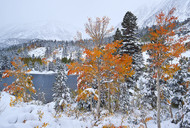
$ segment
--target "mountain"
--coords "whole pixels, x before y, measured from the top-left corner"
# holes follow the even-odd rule
[[[162,11],[166,13],[171,9],[174,7],[176,8],[175,15],[176,16],[180,18],[177,20],[181,21],[186,20],[188,18],[190,18],[190,0],[163,0],[163,1],[157,4],[153,5],[149,7],[145,6],[143,6],[137,9],[134,13],[137,17],[138,18],[137,22],[139,27],[142,28],[140,27],[152,26],[154,23],[155,25],[156,17],[154,17]]]
[[[0,44],[2,48],[4,46],[16,44],[23,43],[23,41],[34,39],[53,40],[73,40],[76,33],[78,29],[72,25],[66,24],[59,22],[40,22],[36,23],[32,23],[13,25],[6,26],[2,28],[1,27],[0,38]]]

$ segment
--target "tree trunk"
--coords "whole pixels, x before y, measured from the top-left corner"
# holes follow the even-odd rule
[[[161,99],[160,98],[161,91],[160,90],[160,82],[159,84],[160,76],[159,71],[158,69],[157,76],[156,84],[157,90],[157,124],[158,128],[161,128],[160,115]]]
[[[90,103],[90,109],[92,113],[92,98],[93,98],[91,94]]]
[[[110,108],[111,104],[110,93],[110,85],[108,83],[108,109],[110,114],[111,112],[111,106]]]
[[[169,105],[169,109],[171,116],[172,119],[173,117],[173,116],[171,104]]]
[[[116,111],[120,110],[119,109],[119,102],[120,96],[118,91],[116,95],[117,95],[116,103],[115,110]]]
[[[98,78],[98,97],[97,110],[97,116],[99,120],[100,116],[100,109],[101,97],[100,96],[101,94],[100,89],[101,91],[100,82],[100,78]]]
[[[101,97],[101,91],[100,78],[100,58],[98,58],[98,74],[97,78],[98,86],[98,97],[97,110],[97,116],[99,120],[100,117],[100,111]],[[100,44],[99,42],[98,49],[100,49]]]

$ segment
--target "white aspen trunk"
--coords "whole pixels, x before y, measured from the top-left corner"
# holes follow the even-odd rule
[[[93,98],[91,94],[90,103],[90,109],[92,113],[92,98]]]
[[[100,111],[101,97],[101,91],[100,78],[100,58],[98,58],[98,75],[97,79],[98,85],[98,97],[97,110],[97,116],[99,120],[100,117]],[[98,49],[100,49],[100,44],[99,42]]]
[[[111,112],[111,106],[110,108],[111,104],[110,93],[110,85],[108,85],[108,109],[110,114]]]
[[[160,96],[161,93],[160,88],[160,83],[159,82],[160,78],[160,74],[158,73],[160,73],[158,69],[157,71],[157,78],[156,82],[157,92],[157,124],[158,128],[161,128],[160,115],[160,113],[161,101]]]
[[[99,120],[100,116],[100,106],[101,100],[100,93],[101,95],[100,89],[101,91],[100,83],[100,79],[98,77],[98,97],[97,110],[97,116]]]
[[[173,118],[173,116],[171,104],[170,103],[169,107],[171,118]]]

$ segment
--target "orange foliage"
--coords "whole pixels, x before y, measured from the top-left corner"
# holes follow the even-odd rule
[[[94,95],[94,100],[98,100],[97,93],[99,93],[95,90],[97,89],[93,89],[96,91],[94,92],[87,90],[92,88],[88,87],[87,88],[83,90],[84,89],[79,89],[78,92],[79,93],[77,97],[77,102],[79,102],[81,100],[87,100],[88,97],[89,99],[91,95]]]
[[[42,58],[42,63],[46,65],[51,61],[48,61],[46,58]]]
[[[118,41],[117,41],[110,44],[107,44],[104,48],[98,49],[100,48],[96,47],[92,50],[85,49],[84,53],[86,54],[86,58],[85,59],[82,63],[74,62],[69,65],[67,65],[69,70],[68,73],[68,75],[73,74],[77,74],[79,75],[78,82],[78,89],[82,89],[83,90],[87,88],[87,83],[92,83],[94,79],[97,79],[98,77],[105,80],[112,80],[112,82],[114,82],[118,80],[124,80],[125,77],[131,77],[134,73],[131,68],[132,61],[132,57],[126,54],[122,56],[113,54],[116,53],[118,48],[121,47],[121,43]]]
[[[162,11],[159,15],[155,16],[157,17],[157,26],[155,30],[151,29],[150,30],[150,37],[151,43],[144,45],[142,48],[143,51],[147,51],[147,50],[151,52],[150,57],[151,59],[152,57],[152,67],[156,67],[157,71],[156,71],[154,76],[155,78],[159,75],[157,75],[158,70],[161,74],[161,78],[165,80],[171,79],[173,75],[177,70],[181,69],[175,64],[170,64],[168,60],[171,58],[179,57],[181,54],[181,53],[185,51],[185,47],[183,42],[190,36],[182,37],[180,39],[176,39],[174,38],[175,32],[174,33],[175,22],[177,19],[177,17],[173,16],[173,14],[175,10],[175,8],[173,8],[173,10],[172,8],[166,16]]]
[[[108,124],[110,125],[105,125],[101,128],[130,128],[130,126],[120,126],[118,127],[112,124]]]
[[[145,122],[147,122],[153,119],[152,117],[147,117],[145,120]]]
[[[171,105],[171,102],[167,99],[168,104]]]
[[[23,98],[23,99],[25,102],[30,100],[31,98],[31,93],[36,93],[36,91],[33,86],[34,86],[32,82],[32,76],[28,75],[25,74],[31,70],[24,71],[24,69],[26,65],[22,63],[21,58],[17,58],[17,60],[10,63],[14,66],[15,70],[7,70],[3,73],[3,77],[1,78],[6,78],[10,76],[14,76],[16,79],[13,83],[9,85],[5,84],[3,85],[7,87],[3,90],[9,92],[11,94],[15,95],[16,99],[20,98],[19,97]]]

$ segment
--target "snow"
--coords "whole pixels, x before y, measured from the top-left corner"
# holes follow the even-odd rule
[[[54,102],[49,103],[44,105],[37,105],[37,101],[33,101],[28,103],[22,103],[24,102],[19,103],[12,107],[10,107],[9,102],[10,104],[10,99],[13,98],[14,100],[14,96],[12,96],[5,92],[1,92],[0,99],[0,128],[33,128],[38,126],[42,127],[43,123],[48,123],[48,124],[46,128],[86,128],[86,127],[90,128],[92,127],[97,128],[101,128],[105,125],[113,124],[116,126],[120,126],[121,124],[124,126],[128,126],[132,127],[137,128],[140,126],[138,125],[133,125],[128,123],[128,119],[131,118],[125,114],[118,113],[112,114],[108,114],[110,113],[106,110],[102,110],[101,115],[101,121],[95,121],[90,111],[85,113],[79,111],[80,115],[78,118],[73,114],[69,115],[72,111],[65,110],[65,112],[56,114],[54,108]],[[161,124],[162,128],[179,128],[179,124],[174,124],[170,123],[170,120],[166,121],[163,121]],[[147,127],[152,128],[156,127],[155,120],[150,120],[152,121],[147,122]],[[76,107],[76,103],[72,104],[71,109],[75,109],[73,108]],[[134,115],[135,114],[137,114],[141,111],[135,111]],[[96,126],[93,126],[95,123],[100,125]],[[151,111],[149,116],[153,115],[152,114]],[[88,89],[89,91],[93,91],[94,90]]]
[[[33,49],[28,52],[28,55],[31,57],[33,57],[34,54],[34,57],[38,57],[43,58],[45,57],[46,47],[39,47],[34,49]],[[56,48],[58,49],[54,49],[52,53],[55,53],[55,58],[60,58],[60,59],[65,57],[62,53],[63,53],[63,48]],[[77,57],[77,53],[76,50],[74,50],[70,48],[68,48],[69,50],[67,54],[66,58],[69,59],[69,58],[74,59],[78,58]],[[53,59],[53,54],[51,54],[47,59],[46,57],[47,61],[48,61],[52,62],[54,58]]]
[[[161,127],[164,128],[179,128],[179,124],[175,125],[177,124],[173,124],[168,121],[164,121],[161,123]],[[153,121],[150,121],[147,125],[148,128],[152,128],[156,127]]]
[[[56,72],[52,71],[41,71],[43,72],[35,71],[31,71],[27,73],[30,74],[56,74]]]
[[[97,96],[96,91],[98,89],[88,88],[84,90],[84,92],[88,92],[94,94],[98,99],[98,94]]]
[[[175,57],[173,61],[172,59],[172,64],[178,64],[180,59],[180,58],[185,57],[190,57],[190,50],[185,51],[184,53],[182,53],[180,57],[176,58]],[[143,53],[144,63],[144,64],[148,64],[147,59],[149,59],[149,54],[148,56],[147,52],[143,52],[142,55]]]
[[[180,18],[177,20],[181,21],[185,20],[190,17],[190,11],[189,7],[190,3],[190,0],[164,0],[159,3],[155,3],[151,6],[149,7],[143,6],[137,9],[134,13],[137,17],[137,21],[138,25],[140,28],[143,27],[149,26],[149,27],[155,24],[156,20],[156,18],[155,16],[161,12],[159,11],[163,11],[165,13],[170,12],[168,11],[174,7],[176,8],[175,15],[176,16]]]
[[[76,33],[79,29],[74,26],[75,25],[67,24],[57,21],[40,21],[36,22],[23,24],[19,24],[6,26],[3,27],[1,32],[0,33],[0,39],[8,39],[12,38],[19,39],[34,39],[53,40],[73,40]]]
[[[45,57],[45,55],[46,47],[41,47],[34,49],[28,52],[28,55],[32,57],[34,54],[34,57],[41,57],[41,58]]]
[[[4,92],[1,93],[0,106],[0,128],[33,128],[39,126],[41,127],[43,123],[47,123],[50,124],[46,127],[49,128],[74,128],[77,126],[81,127],[85,127],[89,125],[89,123],[85,123],[82,121],[72,118],[69,117],[65,114],[64,113],[60,119],[56,119],[54,118],[55,112],[53,108],[54,107],[54,103],[53,102],[48,104],[42,105],[37,105],[32,103],[20,103],[15,106],[11,107],[9,105],[11,96],[8,94]],[[42,117],[41,122],[39,119],[39,113],[42,113]]]
[[[185,57],[190,57],[190,50],[187,51],[181,54],[181,56],[177,58],[173,58],[175,59],[172,61],[172,64],[178,64],[180,59],[180,58]]]
[[[3,73],[2,76],[3,79],[7,74],[8,73]]]
[[[181,54],[182,57],[190,57],[190,50],[187,51]]]
[[[144,59],[144,63],[147,64],[148,64],[147,60],[149,57],[148,53],[147,55],[147,50],[146,52],[142,52],[143,57]]]

